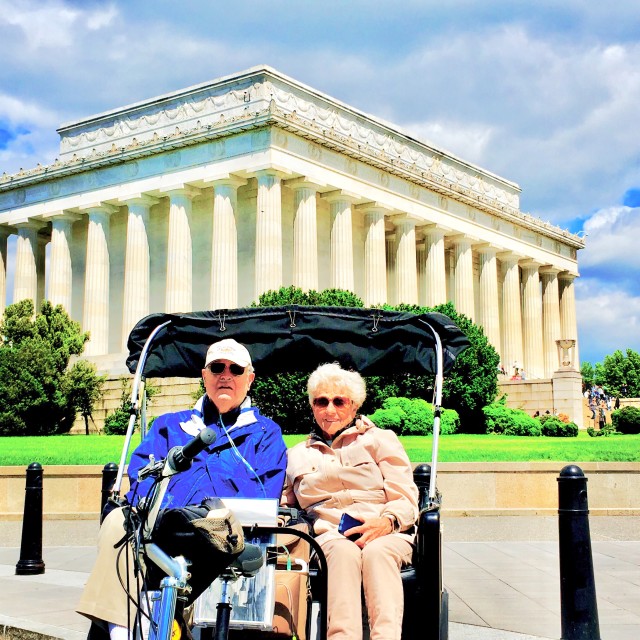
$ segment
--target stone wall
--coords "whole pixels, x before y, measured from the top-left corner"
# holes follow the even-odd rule
[[[557,478],[565,463],[559,462],[535,463],[439,463],[438,468],[438,487],[443,497],[443,513],[450,516],[523,515],[553,515],[557,513]],[[44,519],[98,519],[101,495],[102,466],[49,466],[44,468],[43,491]],[[640,463],[579,463],[588,479],[588,502],[591,515],[640,515]],[[0,520],[21,520],[23,515],[26,476],[24,467],[0,467]],[[123,492],[129,487],[125,484]]]

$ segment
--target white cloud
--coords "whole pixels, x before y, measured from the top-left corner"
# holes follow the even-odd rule
[[[56,117],[53,112],[43,107],[36,103],[25,101],[4,93],[0,93],[0,120],[8,121],[14,123],[36,123],[40,126],[52,126]]]
[[[601,362],[605,355],[611,354],[616,350],[625,351],[628,347],[640,353],[640,296],[635,296],[616,288],[614,283],[600,282],[596,280],[580,279],[576,285],[576,308],[579,321],[580,357],[582,361]]]
[[[111,4],[103,8],[89,9],[83,9],[58,0],[51,2],[35,0],[20,0],[12,2],[5,0],[0,0],[0,24],[4,24],[18,28],[28,48],[33,51],[38,49],[55,48],[72,48],[77,38],[78,32],[85,28],[94,31],[108,27],[118,14],[116,7]]]
[[[406,132],[421,140],[453,153],[466,161],[474,163],[480,163],[486,154],[486,148],[490,144],[495,130],[489,126],[451,120],[431,121],[413,123],[405,123],[403,127]]]
[[[640,251],[638,251],[638,239],[640,235],[640,209],[622,206],[600,210],[585,221],[583,229],[588,235],[585,249],[580,254],[580,267],[592,267],[608,265],[609,269],[613,271],[619,271],[623,274],[629,274],[630,270],[640,270]]]

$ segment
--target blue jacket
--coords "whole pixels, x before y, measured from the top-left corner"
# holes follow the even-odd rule
[[[147,494],[153,483],[150,477],[141,483],[137,482],[137,471],[149,462],[149,455],[154,454],[156,461],[164,458],[172,447],[186,444],[206,426],[213,428],[217,437],[213,444],[198,455],[189,470],[179,473],[171,478],[162,506],[176,508],[199,503],[206,497],[280,498],[286,469],[286,449],[279,426],[271,420],[259,414],[247,398],[238,410],[220,417],[212,404],[203,396],[191,410],[165,414],[155,420],[148,434],[133,453],[128,468],[131,485],[127,498],[131,504],[137,504],[139,498]]]

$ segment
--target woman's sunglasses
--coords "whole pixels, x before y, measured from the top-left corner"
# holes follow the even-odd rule
[[[227,368],[226,363],[220,362],[212,362],[208,367],[211,373],[215,375],[219,375],[223,373]],[[228,365],[229,372],[234,376],[240,376],[244,374],[246,368],[234,363],[232,363]]]
[[[341,408],[351,403],[351,400],[349,398],[337,396],[332,399],[325,397],[319,397],[313,399],[313,406],[320,408],[327,408],[331,402],[336,408]]]

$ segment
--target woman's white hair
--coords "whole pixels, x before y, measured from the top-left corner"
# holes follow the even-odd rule
[[[356,404],[358,408],[362,405],[366,397],[366,384],[363,378],[358,372],[342,369],[338,362],[320,365],[310,376],[307,385],[308,396],[310,404],[313,405],[313,400],[316,394],[316,390],[321,386],[328,386],[333,385],[345,391],[347,396]]]

